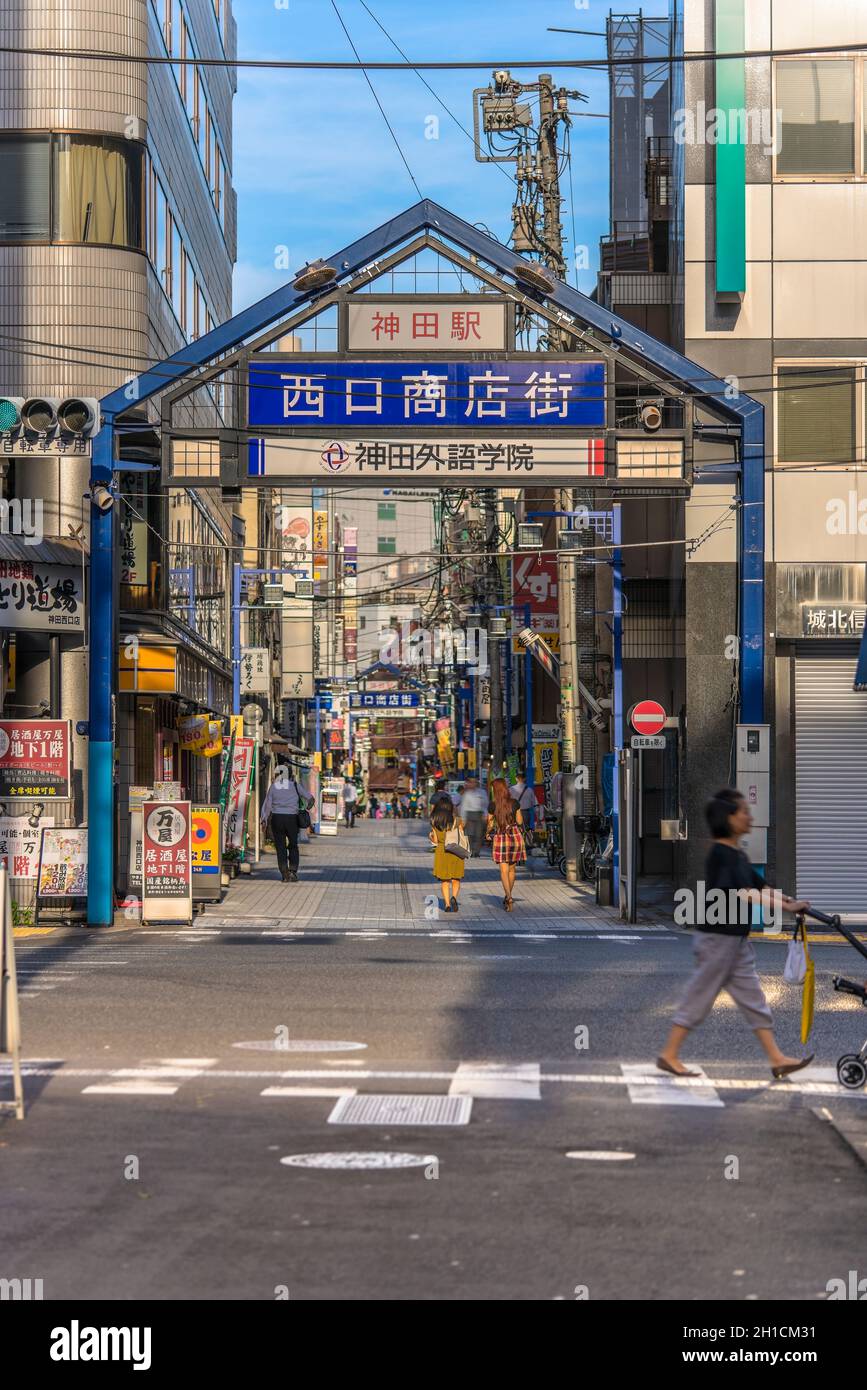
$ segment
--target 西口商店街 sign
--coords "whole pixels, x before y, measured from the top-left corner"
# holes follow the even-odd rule
[[[519,360],[416,362],[393,361],[296,361],[254,359],[249,363],[248,426],[294,426],[366,431],[373,427],[413,426],[452,428],[523,428],[537,425],[585,429],[605,426],[605,369],[602,360],[561,361]]]

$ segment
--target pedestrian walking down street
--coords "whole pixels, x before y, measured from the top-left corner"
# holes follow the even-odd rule
[[[431,827],[429,838],[435,850],[433,876],[441,882],[445,912],[457,912],[459,908],[459,895],[465,869],[464,857],[448,851],[447,840],[460,840],[463,827],[448,794],[437,797],[431,813]]]
[[[493,805],[487,821],[487,838],[492,841],[494,862],[499,866],[501,880],[504,891],[504,909],[509,912],[513,910],[513,892],[517,865],[526,861],[527,853],[523,830],[523,817],[506,781],[496,777],[491,787]]]
[[[527,848],[527,856],[526,860],[530,877],[535,877],[535,865],[532,855],[533,833],[535,825],[535,816],[538,804],[534,790],[527,784],[524,772],[519,769],[515,784],[509,788],[510,794],[521,813],[524,829],[524,835]]]
[[[745,798],[736,789],[726,788],[716,793],[704,810],[713,841],[705,866],[705,899],[712,890],[724,890],[726,904],[713,911],[723,921],[697,928],[695,951],[696,966],[676,1010],[668,1039],[656,1062],[660,1070],[681,1077],[697,1077],[699,1073],[688,1070],[679,1059],[679,1052],[688,1034],[706,1018],[720,992],[727,991],[767,1054],[775,1078],[785,1077],[809,1065],[814,1055],[799,1059],[783,1054],[774,1037],[772,1015],[757,974],[754,948],[749,941],[749,903],[797,913],[809,907],[809,902],[790,898],[780,890],[772,888],[755,872],[739,843],[752,827],[752,816]]]
[[[344,784],[343,794],[345,822],[347,828],[354,828],[356,811],[356,805],[358,797],[357,790],[354,782],[347,778]]]
[[[290,775],[286,766],[279,766],[263,803],[260,815],[264,835],[269,819],[277,855],[279,871],[284,882],[294,882],[298,881],[299,857],[298,842],[299,830],[309,825],[309,811],[315,800],[301,791],[295,779]]]
[[[487,795],[480,787],[478,779],[470,777],[467,781],[459,809],[459,815],[466,829],[472,857],[480,857],[485,831],[485,819],[489,804]]]

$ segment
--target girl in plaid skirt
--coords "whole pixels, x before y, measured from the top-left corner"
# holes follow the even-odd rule
[[[493,807],[488,817],[487,838],[493,842],[493,861],[499,866],[502,885],[504,890],[504,907],[506,911],[513,911],[513,891],[517,864],[525,862],[527,857],[522,815],[510,793],[508,785],[504,779],[494,779],[491,788]]]

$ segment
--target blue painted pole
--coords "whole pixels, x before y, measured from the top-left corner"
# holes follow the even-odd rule
[[[612,870],[612,886],[613,906],[619,906],[620,849],[619,804],[619,785],[620,781],[619,752],[624,742],[622,629],[623,609],[623,560],[621,546],[621,504],[615,504],[612,509],[613,579],[613,706],[615,757],[613,776],[612,817],[613,841]]]
[[[115,650],[114,509],[102,513],[91,502],[90,578],[89,597],[90,611],[88,785],[87,808],[88,840],[88,900],[87,919],[90,926],[112,926],[114,913],[114,850],[115,846],[113,708],[114,674],[117,655]],[[104,414],[102,427],[94,438],[90,485],[111,488],[114,468],[114,416]]]
[[[241,712],[240,693],[241,629],[241,564],[236,561],[233,565],[232,586],[232,649],[233,713],[238,716]]]
[[[535,785],[534,747],[533,742],[533,666],[534,662],[531,650],[526,648],[524,654],[525,696],[525,715],[526,785],[533,791]],[[531,608],[528,603],[524,608],[524,624],[526,628],[531,628]],[[532,820],[535,821],[535,813]]]
[[[739,536],[740,542],[740,585],[741,635],[740,670],[741,723],[764,723],[765,581],[765,526],[764,407],[755,402],[743,419],[743,456]]]

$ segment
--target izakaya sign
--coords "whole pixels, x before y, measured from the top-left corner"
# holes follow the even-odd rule
[[[71,726],[69,720],[0,720],[0,800],[8,798],[68,798],[70,794],[71,770]]]
[[[605,422],[605,370],[603,361],[586,359],[574,361],[535,359],[516,360],[417,362],[389,360],[363,361],[252,359],[249,365],[248,426],[321,427],[368,431],[373,427],[516,428],[539,425],[584,429],[603,427]]]
[[[36,631],[79,632],[84,628],[84,594],[82,570],[76,567],[5,560],[0,560],[0,627]]]
[[[168,802],[145,801],[142,809],[143,825],[143,896],[142,922],[168,920],[190,920],[192,915],[191,876],[190,802],[186,801]]]

